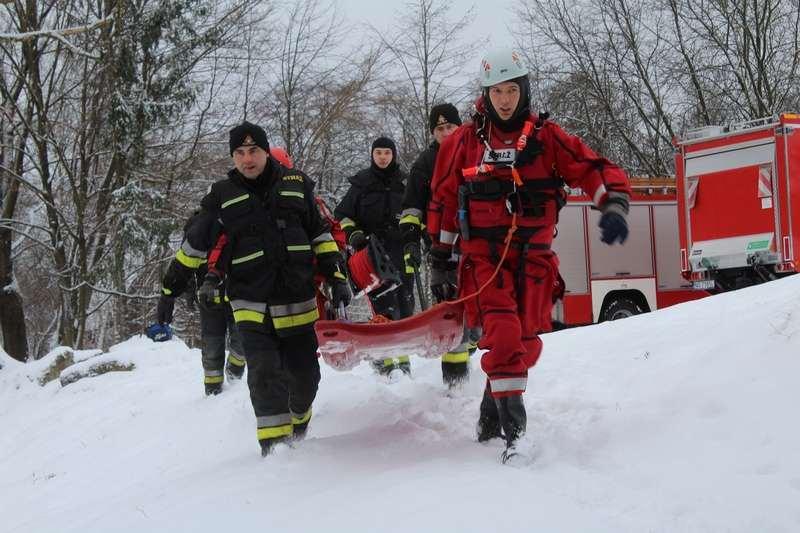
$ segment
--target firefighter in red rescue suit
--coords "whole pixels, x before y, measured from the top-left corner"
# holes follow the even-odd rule
[[[312,415],[311,410],[320,379],[314,323],[319,317],[314,280],[315,268],[324,276],[331,288],[333,305],[349,304],[350,294],[338,247],[315,203],[314,183],[298,169],[288,169],[269,156],[269,146],[265,131],[259,126],[245,122],[230,131],[230,151],[235,168],[228,173],[228,178],[213,184],[210,191],[200,202],[208,230],[204,232],[202,223],[194,224],[187,234],[187,240],[192,248],[204,254],[215,244],[218,234],[210,230],[216,220],[227,235],[229,252],[222,265],[226,277],[225,288],[241,338],[248,369],[248,384],[257,424],[257,434],[263,455],[269,454],[278,442],[303,438]],[[197,294],[212,294],[224,283],[218,276],[207,276]]]
[[[459,297],[473,295],[492,279],[485,289],[465,301],[467,324],[484,328],[479,347],[486,350],[480,364],[488,376],[478,422],[478,441],[504,436],[507,448],[504,457],[513,456],[515,443],[526,430],[526,412],[522,396],[526,389],[528,372],[540,356],[543,347],[539,334],[550,330],[550,313],[560,288],[557,257],[551,250],[564,185],[585,190],[603,214],[600,220],[601,240],[606,243],[624,242],[628,234],[627,222],[630,188],[626,174],[616,165],[593,152],[578,138],[566,133],[545,115],[532,116],[528,71],[517,51],[505,49],[489,53],[481,63],[480,79],[483,90],[472,122],[466,123],[443,141],[435,167],[427,219],[431,239],[432,285],[447,278],[447,271],[457,267],[450,253],[458,237],[461,255],[458,265]],[[507,250],[505,244],[509,234],[513,235]]]

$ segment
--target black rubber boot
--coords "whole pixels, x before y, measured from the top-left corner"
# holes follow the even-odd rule
[[[507,448],[512,448],[521,435],[525,433],[527,423],[527,419],[525,407],[521,394],[494,399],[496,404],[502,429],[505,436]]]
[[[205,392],[206,396],[214,396],[220,394],[222,391],[222,383],[205,383]]]
[[[239,357],[232,353],[230,353],[225,368],[225,373],[229,381],[241,380],[244,374],[245,366],[244,359]]]
[[[405,375],[410,376],[411,374],[411,365],[410,360],[408,356],[401,356],[396,360],[398,361],[397,365],[399,368]]]
[[[441,364],[443,381],[446,386],[451,389],[459,386],[467,380],[469,376],[469,362],[462,362],[452,363],[443,361]]]
[[[293,425],[293,433],[292,440],[297,442],[304,440],[306,436],[309,422],[307,420],[306,422],[299,424]]]
[[[378,374],[382,376],[388,376],[394,369],[399,367],[397,366],[393,357],[384,359],[372,360],[371,363],[373,370]]]
[[[292,410],[292,421],[293,433],[291,439],[293,441],[301,441],[305,438],[312,415],[311,408],[306,409],[308,410],[302,411],[299,415]]]
[[[495,438],[499,438],[503,436],[498,412],[496,403],[492,397],[488,385],[485,389],[482,401],[480,405],[480,411],[477,426],[477,436],[478,442],[485,442]]]
[[[278,437],[280,438],[263,439],[258,441],[261,447],[261,454],[263,458],[271,454],[274,450],[275,445],[289,441],[289,437]]]

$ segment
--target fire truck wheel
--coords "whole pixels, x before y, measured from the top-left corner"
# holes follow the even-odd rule
[[[602,321],[616,320],[625,318],[643,313],[644,311],[640,305],[630,298],[622,296],[615,297],[608,303],[602,316]]]

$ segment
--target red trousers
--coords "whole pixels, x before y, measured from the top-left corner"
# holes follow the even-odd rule
[[[481,293],[465,302],[467,323],[472,327],[480,324],[484,330],[478,347],[487,350],[481,358],[481,366],[488,376],[493,396],[500,397],[521,394],[526,389],[528,369],[535,365],[541,353],[543,345],[538,333],[550,331],[554,292],[558,282],[558,259],[552,252],[528,252],[522,261],[518,247],[512,247],[495,278]],[[475,293],[491,278],[497,266],[497,260],[482,254],[470,254],[462,257],[460,268],[459,292],[461,297]]]

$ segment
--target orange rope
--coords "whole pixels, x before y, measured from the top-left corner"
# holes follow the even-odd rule
[[[496,277],[504,262],[511,245],[513,235],[517,229],[516,220],[516,212],[512,216],[512,220],[511,225],[504,240],[505,246],[499,262],[491,277],[476,291],[474,293],[452,301],[448,301],[448,303],[457,304],[478,296]]]

